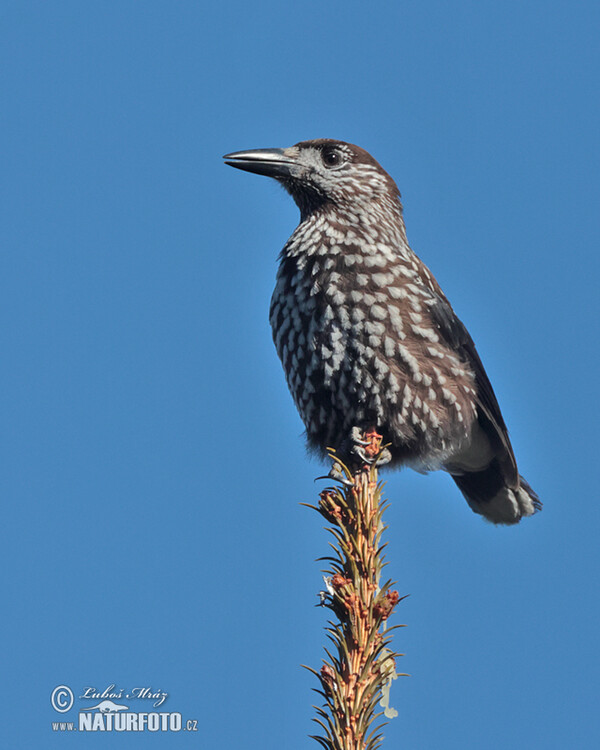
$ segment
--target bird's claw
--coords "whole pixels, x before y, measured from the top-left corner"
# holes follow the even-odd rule
[[[359,427],[355,427],[351,430],[350,439],[352,446],[351,450],[366,466],[371,466],[376,463],[383,465],[390,462],[392,458],[390,451],[386,448],[381,449],[382,436],[373,428],[367,431],[363,431]]]
[[[383,448],[383,450],[381,451],[377,460],[378,465],[382,466],[391,462],[392,458],[392,454],[388,448]]]
[[[353,486],[354,482],[348,478],[339,462],[334,462],[328,474],[325,478],[332,479],[339,482],[343,485],[347,487]]]
[[[363,446],[365,447],[371,445],[371,440],[364,440],[363,437],[364,433],[358,428],[356,427],[352,429],[350,439],[354,446]]]
[[[366,451],[359,446],[355,446],[353,449],[353,453],[360,458],[363,463],[368,466],[372,466],[376,463],[380,466],[388,464],[392,459],[392,455],[389,449],[385,448],[376,456],[369,455]]]

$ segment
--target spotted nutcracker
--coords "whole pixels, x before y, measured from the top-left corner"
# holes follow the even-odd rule
[[[472,339],[427,267],[412,251],[407,240],[398,188],[393,180],[364,149],[331,138],[301,142],[289,148],[248,150],[225,155],[227,165],[275,178],[287,189],[300,209],[300,223],[283,249],[270,311],[274,340],[291,392],[305,426],[309,446],[324,454],[329,446],[342,447],[351,439],[360,453],[360,436],[375,429],[388,440],[391,465],[407,465],[420,471],[443,469],[451,475],[472,509],[494,523],[512,524],[542,508],[537,495],[519,474],[506,427],[493,390]]]

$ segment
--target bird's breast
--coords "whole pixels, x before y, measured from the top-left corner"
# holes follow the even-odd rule
[[[432,293],[418,273],[418,260],[411,252],[403,254],[377,242],[359,245],[329,241],[314,247],[310,253],[284,252],[272,300],[270,318],[275,343],[292,394],[309,433],[322,433],[326,429],[342,433],[363,422],[374,422],[395,441],[404,445],[427,442],[434,446],[427,452],[446,455],[448,446],[466,438],[475,416],[472,373],[442,338],[430,315]],[[338,435],[327,435],[332,441]]]

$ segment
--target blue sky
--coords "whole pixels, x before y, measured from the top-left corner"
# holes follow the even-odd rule
[[[405,472],[388,475],[388,569],[406,598],[395,621],[409,625],[395,636],[407,677],[393,684],[392,703],[401,715],[387,726],[385,748],[594,748],[598,746],[598,481],[597,477],[599,109],[598,94],[600,11],[593,2],[315,2],[20,2],[0,4],[0,263],[0,372],[2,539],[3,747],[112,747],[112,736],[53,732],[52,689],[71,686],[79,708],[83,687],[165,690],[168,710],[198,721],[198,733],[119,733],[119,747],[310,747],[315,681],[299,664],[320,667],[326,612],[314,607],[322,583],[316,558],[328,552],[320,518],[298,504],[315,501],[323,466],[306,457],[297,416],[271,341],[267,317],[278,252],[297,223],[297,208],[275,183],[223,167],[220,156],[229,151],[331,136],[363,145],[393,175],[402,190],[409,241],[437,278],[474,337],[500,401],[522,471],[545,503],[544,512],[511,529],[491,527],[471,512],[448,477]]]

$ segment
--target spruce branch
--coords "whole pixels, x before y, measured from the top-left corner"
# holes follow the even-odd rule
[[[336,622],[329,621],[326,632],[334,651],[324,649],[327,657],[319,671],[307,667],[319,680],[321,689],[315,691],[325,699],[324,707],[315,706],[317,716],[314,720],[322,729],[323,735],[311,735],[325,750],[375,750],[381,746],[383,721],[374,726],[380,717],[392,718],[398,714],[389,704],[390,683],[400,675],[396,671],[396,658],[402,655],[390,649],[392,630],[401,626],[387,627],[388,618],[402,599],[390,580],[381,585],[385,545],[381,540],[385,527],[382,517],[387,504],[382,495],[383,483],[378,482],[377,461],[386,449],[381,449],[381,437],[373,432],[364,436],[373,442],[369,448],[374,461],[367,466],[362,462],[353,470],[342,462],[332,449],[330,456],[333,462],[332,476],[339,480],[340,486],[328,487],[320,493],[318,506],[309,506],[320,513],[331,526],[326,528],[334,538],[330,545],[332,554],[320,559],[329,563],[324,578],[327,591],[321,592],[321,604],[331,609],[337,618]]]

